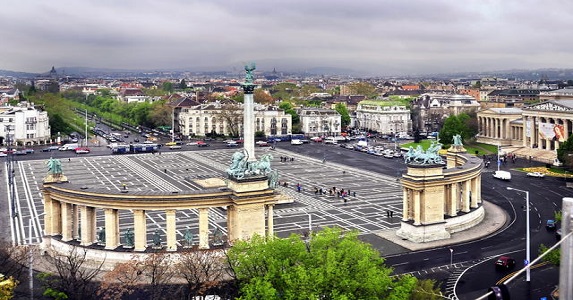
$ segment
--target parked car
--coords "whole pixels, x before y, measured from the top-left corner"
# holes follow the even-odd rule
[[[292,140],[291,141],[291,145],[301,145],[304,143],[300,140],[298,139],[294,139]]]
[[[27,153],[26,151],[22,150],[17,150],[12,153],[15,155],[26,155]]]
[[[33,154],[34,153],[34,149],[28,148],[27,148],[22,151],[24,151],[28,154]]]
[[[44,152],[50,152],[53,150],[49,147],[45,147],[47,148],[42,148],[41,151]]]
[[[267,147],[271,145],[267,142],[265,141],[257,141],[255,144],[260,147]]]
[[[183,147],[180,145],[174,144],[176,145],[173,145],[169,146],[169,149],[173,150],[174,149],[180,149]]]
[[[510,269],[514,267],[515,265],[515,260],[512,258],[508,256],[502,256],[498,258],[495,263],[496,268]]]
[[[7,155],[8,154],[4,152],[0,152],[0,157],[6,157]]]
[[[197,144],[198,147],[208,147],[211,145],[203,141],[198,141]]]
[[[175,142],[168,142],[164,145],[169,146],[173,146],[178,144]]]
[[[548,219],[546,222],[546,229],[549,230],[555,230],[556,228],[556,221],[552,219]]]
[[[238,145],[238,143],[236,141],[232,140],[229,140],[225,141],[227,147],[237,147]]]
[[[540,172],[529,172],[525,175],[529,177],[544,178],[545,176],[545,174]]]
[[[309,139],[312,141],[315,142],[322,142],[322,138],[320,137],[313,137]]]

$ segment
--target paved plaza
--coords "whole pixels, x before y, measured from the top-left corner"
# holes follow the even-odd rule
[[[274,209],[274,231],[278,236],[285,237],[293,233],[302,233],[311,226],[313,230],[328,226],[337,226],[347,229],[357,229],[364,239],[374,244],[380,239],[375,233],[399,227],[402,214],[402,190],[399,182],[393,177],[362,170],[329,161],[325,163],[321,160],[306,157],[282,149],[257,148],[257,156],[269,151],[274,156],[272,168],[279,170],[281,186],[276,189],[296,200],[292,203],[276,205]],[[120,191],[125,183],[129,190],[171,192],[202,189],[199,180],[216,177],[223,179],[232,155],[237,149],[166,152],[159,154],[149,154],[73,157],[69,159],[62,159],[63,171],[71,183],[89,188],[94,187]],[[47,171],[46,160],[17,161],[15,169],[16,181],[16,199],[13,212],[18,214],[11,224],[12,238],[20,243],[38,242],[43,224],[43,208],[41,192],[42,181]],[[178,240],[182,240],[185,229],[190,228],[198,242],[198,210],[181,210],[176,213]],[[165,229],[165,213],[161,211],[147,211],[148,241],[157,229],[163,234]],[[218,229],[226,233],[226,212],[223,207],[209,210],[209,225],[211,233]],[[314,188],[328,190],[334,187],[351,192],[345,201],[334,194],[317,195]],[[120,212],[120,233],[133,227],[132,214],[128,211]],[[97,210],[97,227],[104,226],[103,211]],[[389,209],[394,212],[392,218],[388,218],[386,213]],[[288,162],[282,162],[280,157],[289,157]],[[301,184],[301,192],[297,191],[296,184]]]

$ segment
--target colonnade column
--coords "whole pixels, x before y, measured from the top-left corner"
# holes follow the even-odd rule
[[[66,242],[71,241],[73,238],[73,208],[72,204],[64,202],[61,202],[61,211],[62,241]]]
[[[199,249],[208,249],[209,247],[209,222],[208,218],[209,210],[208,208],[199,208]]]
[[[92,244],[96,241],[96,219],[95,208],[86,206],[80,206],[81,214],[80,212],[81,224],[81,246],[88,246]]]
[[[271,238],[274,236],[274,218],[273,205],[268,205],[267,208],[267,236]]]
[[[145,210],[133,210],[134,224],[134,251],[145,251],[147,246],[146,220]]]
[[[458,208],[457,203],[457,194],[458,196],[457,188],[457,184],[453,183],[455,184],[450,184],[450,194],[448,198],[449,198],[449,204],[450,210],[448,211],[448,215],[452,217],[457,215]]]
[[[477,208],[478,206],[478,187],[477,185],[479,176],[470,180],[471,186],[471,191],[470,208]]]
[[[47,192],[44,191],[43,197],[44,203],[44,209],[45,213],[44,218],[44,235],[50,235],[50,237],[53,233],[53,201]]]
[[[73,239],[78,240],[80,239],[79,224],[79,209],[77,205],[73,204],[72,207],[72,235]]]
[[[470,210],[470,198],[469,200],[471,193],[471,185],[469,180],[467,180],[463,183],[464,185],[464,192],[462,196],[462,211],[465,212],[469,212]]]
[[[404,187],[403,190],[403,214],[402,221],[408,221],[409,219],[409,210],[410,210],[408,201],[409,197],[409,191],[408,189]]]
[[[421,223],[421,191],[414,190],[413,192],[414,202],[414,225],[420,225]]]
[[[119,215],[117,209],[106,208],[104,209],[105,215],[105,249],[109,250],[113,250],[119,246]]]
[[[167,251],[175,251],[177,250],[176,239],[176,210],[166,210],[166,224],[167,246]]]

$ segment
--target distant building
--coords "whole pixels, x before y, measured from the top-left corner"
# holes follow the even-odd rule
[[[390,100],[365,100],[358,103],[355,115],[351,122],[351,126],[359,129],[374,131],[385,134],[393,134],[401,132],[412,132],[412,126],[410,110],[407,102]]]
[[[310,136],[339,136],[341,133],[341,115],[336,110],[316,108],[304,108],[299,111],[299,115],[301,127],[301,131]]]
[[[205,136],[209,134],[237,135],[243,136],[243,104],[231,101],[223,102],[212,102],[189,107],[181,107],[176,120],[178,128],[182,136]],[[266,136],[273,135],[286,135],[292,133],[292,116],[275,107],[255,104],[254,111],[255,132],[263,132]]]
[[[14,145],[33,145],[50,143],[51,134],[47,112],[36,108],[31,104],[24,103],[22,106],[4,106],[0,107],[0,143],[6,145],[7,141],[11,140]]]
[[[561,89],[549,91],[544,91],[540,92],[539,96],[539,100],[542,101],[548,101],[553,100],[557,101],[562,100],[573,100],[573,89],[571,88],[564,88],[566,89]]]

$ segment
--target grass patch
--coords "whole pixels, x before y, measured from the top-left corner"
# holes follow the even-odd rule
[[[468,144],[464,144],[464,148],[466,149],[468,154],[480,156],[484,155],[497,154],[497,146],[488,144],[480,143],[470,143]],[[424,150],[428,149],[432,142],[432,140],[422,140],[418,143],[412,142],[399,145],[403,148],[407,148],[411,147],[415,148],[420,144]],[[446,144],[444,149],[448,149],[450,145]]]

